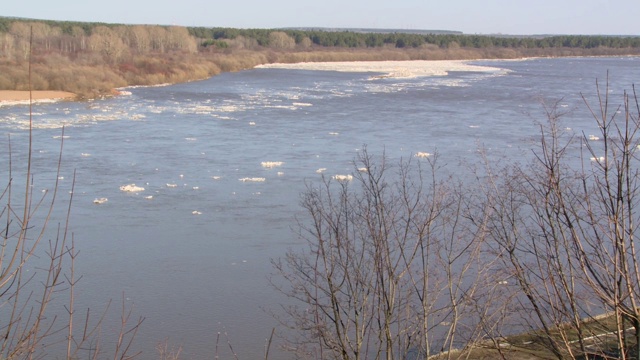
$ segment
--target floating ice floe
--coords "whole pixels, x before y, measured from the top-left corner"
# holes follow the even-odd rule
[[[201,215],[202,213],[202,212],[194,210],[193,212],[192,210],[192,214],[195,215]]]
[[[338,135],[340,134],[337,132],[329,132],[329,135],[335,135],[333,136]]]
[[[338,181],[350,181],[354,178],[353,177],[352,175],[334,175],[333,178],[334,179]]]
[[[324,168],[320,168],[316,170],[316,173],[320,174],[326,171],[328,169]]]
[[[251,126],[255,126],[256,124],[256,123],[252,121],[253,122],[249,122],[250,127]]]
[[[184,139],[187,141],[196,141],[197,139],[198,138],[188,137]]]
[[[590,135],[589,134],[588,139],[592,141],[596,141],[600,140],[600,138],[594,135]]]
[[[135,184],[127,184],[129,185],[124,185],[120,187],[120,190],[126,192],[140,192],[145,190],[145,188],[136,186]]]
[[[284,176],[284,172],[277,172],[277,175],[280,176]]]
[[[358,171],[361,172],[365,173],[369,171],[368,170],[366,167],[362,167],[358,168]]]
[[[197,186],[192,187],[193,190],[199,190],[199,187]]]
[[[593,161],[603,162],[605,159],[605,157],[601,157],[603,156],[599,157],[591,157],[590,160]]]
[[[89,157],[92,155],[88,153],[81,153],[81,156],[84,157]]]
[[[278,167],[283,165],[283,162],[278,161],[276,162],[266,161],[268,162],[261,162],[262,167],[267,168],[271,168]]]
[[[253,177],[255,178],[244,177],[246,178],[240,178],[239,181],[246,182],[263,182],[267,179],[263,178]]]
[[[165,185],[169,188],[176,188],[177,186],[177,184],[173,183],[168,183]]]
[[[153,198],[153,196],[151,195],[143,197],[148,200],[154,199]]]
[[[104,197],[102,198],[98,198],[94,199],[93,203],[96,204],[103,204],[109,201],[108,200],[108,199]]]
[[[313,104],[309,103],[295,102],[294,101],[292,105],[300,107],[306,107],[313,106]]]
[[[214,180],[218,180],[221,179],[221,176],[212,176],[213,181]]]
[[[342,62],[306,63],[284,64],[267,64],[255,66],[258,68],[273,68],[307,70],[335,71],[358,72],[369,72],[382,73],[385,75],[377,76],[373,76],[371,80],[394,77],[396,78],[403,77],[432,76],[446,76],[450,71],[481,72],[499,74],[507,73],[508,70],[492,67],[475,65],[469,64],[463,60],[433,61],[425,60],[417,60],[413,61],[386,61]]]
[[[431,156],[431,154],[427,152],[417,152],[415,155],[416,157],[421,158],[426,158],[430,156]]]

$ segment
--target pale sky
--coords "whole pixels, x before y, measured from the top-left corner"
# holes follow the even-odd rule
[[[392,0],[226,0],[222,1],[198,0],[35,0],[27,1],[1,0],[0,15],[40,19],[86,21],[132,24],[152,24],[215,27],[256,28],[301,27],[419,29],[461,31],[467,34],[569,34],[640,35],[640,0]]]

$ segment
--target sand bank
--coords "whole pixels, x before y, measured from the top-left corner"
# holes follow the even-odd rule
[[[29,104],[29,91],[0,90],[0,106],[4,105],[25,104]],[[73,93],[61,91],[32,91],[32,97],[35,102],[51,102],[66,99],[72,99],[77,96]]]
[[[281,64],[268,64],[255,66],[258,68],[271,68],[288,69],[311,70],[339,71],[344,72],[372,72],[385,74],[377,77],[408,77],[431,76],[445,76],[451,71],[484,72],[495,72],[504,71],[504,69],[486,66],[480,66],[468,64],[468,61],[446,60],[439,61],[421,60],[416,61],[364,61],[342,62],[324,62]]]

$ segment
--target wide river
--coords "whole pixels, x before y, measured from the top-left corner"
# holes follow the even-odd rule
[[[396,160],[422,152],[439,153],[445,168],[465,176],[460,164],[478,162],[478,148],[485,148],[489,158],[528,156],[538,133],[537,122],[546,120],[544,107],[555,104],[565,115],[566,127],[579,134],[598,134],[597,124],[588,116],[581,93],[595,106],[596,79],[604,87],[608,75],[612,104],[621,104],[623,91],[640,82],[640,57],[538,59],[463,63],[365,64],[260,68],[217,76],[207,80],[170,86],[126,89],[130,94],[104,100],[34,104],[34,168],[36,193],[53,186],[62,125],[66,125],[60,185],[63,197],[69,196],[74,169],[76,177],[71,226],[79,253],[75,271],[83,276],[77,288],[78,307],[97,311],[113,298],[112,321],[105,321],[104,334],[117,328],[118,309],[123,293],[127,305],[134,305],[134,315],[146,317],[136,342],[145,359],[156,358],[155,345],[165,340],[183,348],[182,359],[214,359],[218,331],[229,334],[218,343],[220,358],[231,358],[227,338],[240,359],[260,359],[272,328],[279,324],[270,313],[282,313],[279,306],[290,302],[268,284],[273,270],[270,261],[302,245],[296,234],[296,218],[305,216],[298,202],[307,182],[320,181],[322,175],[351,174],[357,151],[366,145],[369,152]],[[27,136],[28,106],[4,105],[0,107],[0,145],[7,154],[7,134],[11,134],[15,179],[20,177]],[[3,179],[7,179],[8,155],[0,159]],[[145,191],[125,192],[119,187],[134,184]],[[282,358],[275,339],[272,358]],[[93,200],[106,198],[100,205]]]

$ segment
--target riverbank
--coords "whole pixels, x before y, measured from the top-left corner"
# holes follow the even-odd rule
[[[580,48],[555,48],[551,49],[535,48],[443,48],[433,45],[417,48],[360,48],[356,49],[312,47],[303,49],[278,49],[260,48],[252,50],[241,48],[217,49],[205,49],[195,53],[182,52],[137,54],[130,52],[116,60],[109,60],[88,51],[79,53],[74,57],[63,54],[44,56],[37,53],[33,56],[31,70],[26,62],[16,62],[11,59],[0,60],[0,90],[25,90],[29,88],[36,90],[62,90],[76,94],[82,99],[90,99],[114,95],[114,89],[130,86],[148,86],[170,83],[174,84],[198,80],[224,73],[251,69],[258,65],[304,63],[324,63],[372,61],[376,62],[421,60],[430,61],[464,61],[486,59],[499,59],[510,60],[535,57],[640,56],[640,48],[611,49],[607,48],[584,49]],[[29,80],[29,70],[33,74]]]

